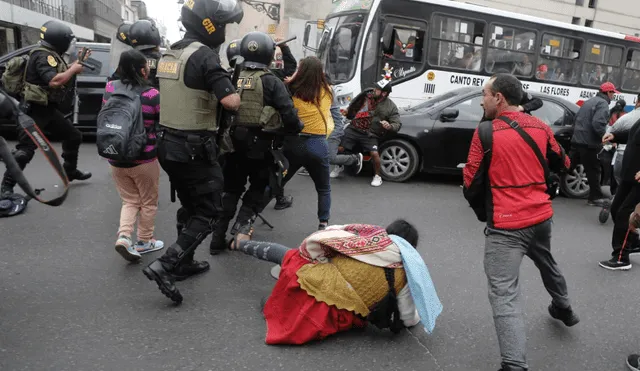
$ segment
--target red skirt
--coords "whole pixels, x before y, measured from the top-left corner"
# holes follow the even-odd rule
[[[333,334],[355,328],[361,328],[366,326],[366,322],[359,317],[353,312],[341,309],[316,300],[299,287],[296,271],[309,262],[301,257],[297,248],[287,252],[281,265],[282,269],[278,280],[264,308],[264,314],[267,326],[266,344],[303,344],[310,341],[323,339]]]

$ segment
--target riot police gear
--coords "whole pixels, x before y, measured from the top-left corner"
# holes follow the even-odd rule
[[[159,30],[154,23],[148,20],[140,20],[131,25],[129,32],[129,37],[131,41],[131,45],[136,49],[142,51],[159,47],[162,43],[162,41]]]
[[[242,8],[237,0],[186,0],[182,8],[181,19],[183,24],[187,32],[197,35],[199,41],[212,48],[218,47],[224,43],[225,39],[225,25],[231,23],[240,23],[244,15]]]
[[[229,64],[231,68],[235,68],[235,61],[240,55],[240,45],[242,40],[241,39],[237,39],[232,41],[231,41],[227,47],[226,52],[227,59]]]
[[[42,45],[49,47],[55,51],[60,55],[64,54],[68,49],[72,41],[75,37],[70,27],[60,21],[53,20],[45,23],[41,28],[40,36]]]
[[[265,33],[255,31],[257,32],[251,32],[243,37],[240,47],[240,54],[245,60],[245,65],[250,68],[268,68],[273,60],[276,46],[275,43],[270,36]]]
[[[120,55],[124,52],[132,49],[130,40],[129,33],[132,23],[128,22],[125,22],[119,26],[112,40],[110,47],[109,66],[109,80],[115,80],[119,79],[116,73],[120,59]]]

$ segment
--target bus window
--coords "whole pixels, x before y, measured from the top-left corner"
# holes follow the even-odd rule
[[[424,61],[424,55],[423,50],[426,34],[425,30],[413,28],[398,25],[394,27],[394,39],[393,52],[390,54],[384,54],[383,66],[387,63],[394,68],[393,73],[394,79],[401,79],[421,74]]]
[[[434,15],[433,19],[429,57],[429,63],[433,65],[472,71],[480,71],[482,64],[482,48],[484,35],[485,23],[480,21],[463,19],[451,16],[438,15]]]
[[[575,83],[578,81],[579,59],[581,55],[583,40],[561,36],[548,34],[543,34],[540,50],[540,57],[536,71],[536,78],[540,80],[545,80],[561,82]]]
[[[590,85],[598,87],[605,82],[612,82],[615,86],[620,86],[621,70],[621,66],[623,51],[623,47],[609,45],[588,41],[586,45],[585,62],[583,66],[581,82],[586,85]]]
[[[626,66],[624,74],[624,81],[622,87],[625,90],[636,92],[640,92],[640,50],[634,50],[632,49],[628,51]]]
[[[485,69],[487,73],[510,73],[518,76],[527,77],[532,77],[535,67],[535,56],[536,32],[532,31],[519,29],[508,26],[497,25],[493,24],[490,29],[490,37],[487,59],[485,63]]]

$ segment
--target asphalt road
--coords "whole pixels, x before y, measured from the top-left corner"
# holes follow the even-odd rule
[[[96,155],[95,144],[87,143],[82,146],[81,166],[94,172],[90,182],[73,184],[67,201],[60,208],[49,207],[33,202],[22,216],[0,219],[0,370],[381,370],[498,370],[500,361],[483,268],[483,229],[461,195],[460,180],[424,177],[405,184],[384,183],[381,188],[370,188],[368,176],[335,180],[332,185],[332,223],[368,223],[384,225],[401,216],[418,226],[421,236],[419,250],[428,265],[444,308],[432,336],[418,327],[395,336],[372,329],[343,334],[306,346],[268,346],[264,344],[265,324],[260,312],[260,300],[269,295],[275,281],[269,275],[270,264],[236,253],[208,256],[208,239],[197,252],[197,257],[211,262],[211,272],[178,284],[185,298],[182,306],[173,306],[141,272],[142,265],[129,265],[113,250],[121,205],[106,164]],[[640,351],[640,330],[637,282],[640,277],[638,266],[628,272],[610,272],[598,267],[597,261],[609,258],[611,223],[600,225],[597,220],[598,209],[586,206],[584,201],[560,198],[553,202],[556,211],[553,238],[554,255],[567,279],[574,307],[583,321],[570,330],[548,317],[549,297],[533,264],[527,259],[521,268],[521,285],[525,299],[530,370],[626,370],[624,360],[628,353]],[[283,212],[268,208],[264,215],[277,227],[273,231],[259,224],[254,238],[277,241],[293,247],[316,228],[316,195],[309,177],[296,176],[287,189],[295,198],[294,207]],[[174,218],[178,205],[169,202],[169,184],[163,173],[156,236],[170,245],[175,237]],[[40,154],[26,171],[34,185],[52,191],[59,191]],[[143,258],[147,264],[160,252]]]

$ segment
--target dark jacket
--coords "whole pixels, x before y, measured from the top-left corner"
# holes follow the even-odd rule
[[[372,116],[372,123],[379,122],[383,120],[387,121],[392,127],[392,131],[397,133],[401,127],[400,115],[397,107],[391,99],[387,97],[387,98],[378,103]],[[348,108],[346,116],[348,120],[352,120],[364,105],[367,95],[375,90],[371,88],[363,91],[353,99]]]
[[[626,144],[626,146],[622,162],[621,175],[623,181],[630,181],[635,182],[635,176],[638,171],[640,171],[640,119],[631,126],[630,130],[625,130],[615,131],[613,141],[620,144]]]
[[[610,100],[606,94],[598,93],[597,95],[585,102],[579,110],[577,114],[571,144],[576,145],[585,146],[591,148],[601,148],[602,138],[606,132],[609,121],[609,117],[610,113],[609,108]]]

